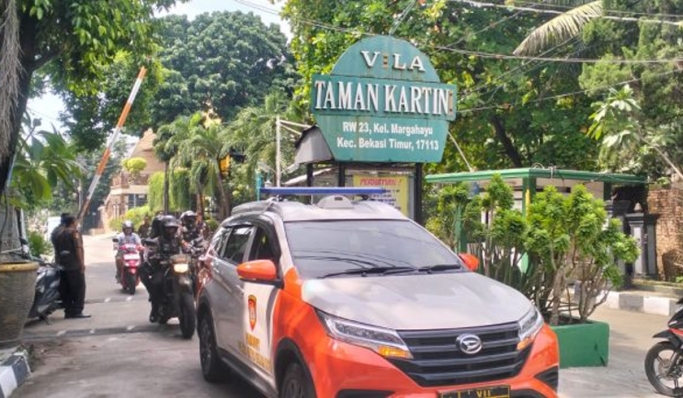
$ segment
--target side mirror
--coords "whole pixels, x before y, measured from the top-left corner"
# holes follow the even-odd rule
[[[119,242],[118,237],[117,239],[116,237],[112,239],[112,242],[117,243]]]
[[[152,239],[148,239],[146,238],[141,240],[144,245],[152,246],[156,246],[157,244],[156,240]]]
[[[254,260],[238,265],[237,270],[238,276],[242,279],[247,281],[269,283],[275,282],[277,279],[277,270],[275,264],[270,260]]]
[[[460,253],[459,256],[461,260],[465,263],[466,267],[472,271],[476,271],[478,269],[479,265],[479,259],[475,256],[471,254],[467,253]]]

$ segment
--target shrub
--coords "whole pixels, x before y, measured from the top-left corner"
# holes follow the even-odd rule
[[[53,250],[52,244],[47,240],[44,237],[41,233],[34,231],[30,231],[28,237],[28,243],[30,252],[32,256],[39,257],[44,255],[47,256],[52,254]]]
[[[125,220],[129,220],[133,222],[135,230],[142,224],[145,214],[153,218],[153,214],[148,206],[143,206],[130,209],[121,217],[110,220],[109,225],[110,229],[117,231],[121,231],[122,224]]]

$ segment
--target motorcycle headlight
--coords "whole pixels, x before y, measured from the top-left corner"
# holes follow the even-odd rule
[[[519,342],[516,348],[520,351],[529,346],[534,340],[543,327],[544,321],[542,316],[536,307],[532,307],[530,311],[519,321]]]
[[[189,264],[185,263],[177,263],[173,265],[175,273],[185,273],[189,271]]]
[[[411,359],[412,355],[406,345],[398,334],[393,330],[362,324],[332,316],[320,311],[316,311],[319,317],[328,334],[331,338],[351,344],[371,349],[384,357],[389,357],[407,359]]]

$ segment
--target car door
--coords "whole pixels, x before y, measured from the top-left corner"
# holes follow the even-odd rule
[[[275,389],[275,380],[272,357],[272,315],[277,295],[280,289],[273,284],[256,283],[248,281],[244,281],[243,317],[239,320],[242,331],[240,349],[247,358],[251,365],[250,367],[257,372],[264,382]],[[246,261],[265,259],[273,261],[279,270],[280,250],[275,230],[269,223],[255,220]],[[280,279],[281,272],[277,271]]]
[[[216,338],[218,346],[223,349],[227,349],[228,343],[226,339],[227,333],[223,332],[223,328],[226,322],[228,309],[227,306],[229,301],[225,298],[229,296],[230,289],[227,277],[230,267],[222,257],[229,237],[233,227],[227,227],[223,226],[215,233],[206,255],[205,266],[210,267],[210,274],[212,282],[204,287],[211,298],[212,316],[214,321],[216,332]]]
[[[243,283],[239,278],[237,272],[237,266],[245,261],[247,250],[253,227],[249,222],[240,222],[230,226],[231,230],[219,258],[219,276],[213,276],[220,279],[224,292],[218,300],[220,312],[217,322],[217,332],[220,336],[221,343],[228,352],[244,361],[243,353],[240,349],[240,343],[245,332],[235,320],[244,318],[244,290]],[[215,299],[212,305],[216,306]]]

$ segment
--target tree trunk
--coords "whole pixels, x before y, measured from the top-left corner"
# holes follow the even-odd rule
[[[508,135],[502,122],[498,116],[492,116],[490,121],[494,128],[497,137],[503,146],[506,154],[509,158],[515,167],[523,167],[521,156]]]
[[[163,199],[163,210],[164,214],[168,214],[169,212],[169,161],[167,161],[166,163],[165,161],[164,176]]]
[[[219,199],[219,207],[218,212],[220,220],[221,221],[230,215],[231,211],[230,207],[231,205],[229,195],[226,189],[225,190],[224,181],[220,169],[217,169],[216,175],[217,179],[220,198]]]

